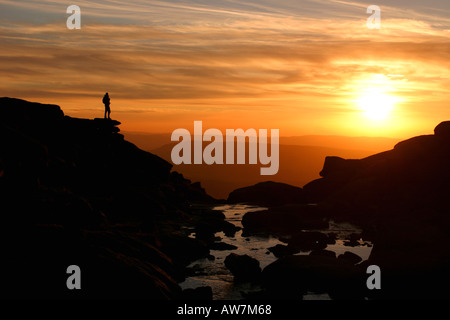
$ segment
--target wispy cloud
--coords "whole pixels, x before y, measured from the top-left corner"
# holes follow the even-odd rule
[[[376,74],[402,76],[398,78],[387,78],[396,94],[412,97],[418,101],[430,96],[436,102],[448,98],[450,42],[450,19],[431,10],[422,11],[414,2],[393,1],[383,7],[381,30],[368,30],[366,24],[365,2],[328,0],[312,1],[231,1],[76,1],[82,9],[82,30],[72,31],[65,28],[66,6],[62,1],[0,1],[1,12],[0,35],[0,75],[2,82],[0,94],[35,99],[46,98],[55,101],[70,101],[69,110],[83,109],[87,112],[98,103],[99,92],[110,91],[116,100],[116,110],[135,114],[148,109],[154,115],[179,117],[179,113],[197,115],[200,111],[204,117],[218,111],[232,119],[231,112],[247,112],[261,118],[275,108],[279,114],[274,118],[298,118],[311,114],[351,112],[352,106],[346,102],[364,80]],[[449,8],[447,2],[437,2],[445,13]],[[273,115],[267,115],[266,122],[274,119]],[[23,12],[21,16],[12,13]]]

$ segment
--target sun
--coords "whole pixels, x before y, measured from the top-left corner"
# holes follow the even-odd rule
[[[369,136],[384,136],[398,130],[399,126],[404,123],[405,119],[403,115],[408,98],[404,96],[407,79],[404,79],[403,75],[391,74],[386,75],[382,74],[361,74],[355,78],[345,86],[345,93],[346,95],[345,104],[349,105],[351,111],[346,114],[345,126],[351,126],[353,131],[359,135],[363,134]]]
[[[359,108],[369,120],[378,121],[382,121],[387,119],[390,115],[395,106],[397,99],[393,96],[388,93],[381,90],[368,90],[362,93],[357,100],[357,104]]]

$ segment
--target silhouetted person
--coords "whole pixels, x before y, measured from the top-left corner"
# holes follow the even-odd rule
[[[110,100],[108,92],[104,95],[103,100],[102,100],[105,106],[105,113],[104,117],[106,120],[106,118],[110,119],[110,112],[111,114],[110,105]]]

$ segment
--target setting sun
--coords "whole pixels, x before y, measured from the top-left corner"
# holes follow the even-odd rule
[[[384,92],[375,90],[375,91],[365,93],[360,96],[358,100],[358,105],[360,109],[364,112],[364,114],[368,119],[378,121],[386,120],[389,116],[395,105],[397,99],[394,97]]]

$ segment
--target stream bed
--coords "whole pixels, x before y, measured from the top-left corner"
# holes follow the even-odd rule
[[[214,300],[240,300],[244,298],[243,293],[247,293],[261,291],[261,286],[248,283],[241,283],[237,284],[233,282],[233,276],[224,263],[225,258],[232,252],[241,255],[246,254],[258,260],[262,269],[278,259],[267,249],[278,244],[285,244],[276,237],[269,235],[243,235],[243,230],[241,229],[232,236],[227,236],[222,232],[218,232],[214,235],[219,241],[236,246],[238,249],[230,250],[209,250],[214,259],[202,258],[191,263],[188,267],[193,271],[193,275],[186,278],[180,285],[182,289],[195,288],[205,286],[211,286]],[[361,257],[363,261],[368,259],[372,248],[370,243],[359,240],[360,244],[356,246],[351,246],[345,245],[345,240],[351,233],[360,233],[362,229],[347,223],[335,223],[331,221],[328,229],[316,230],[307,230],[310,231],[319,231],[325,233],[334,232],[337,236],[336,243],[327,246],[326,250],[334,251],[337,256],[347,251],[354,253]],[[242,228],[241,220],[245,213],[266,210],[266,208],[252,205],[238,204],[231,205],[228,204],[216,206],[212,209],[222,211],[227,220],[237,226]],[[312,292],[303,297],[306,301],[308,299],[320,300],[329,299],[328,294],[323,294],[317,295]],[[309,252],[301,252],[300,254],[309,254]],[[190,236],[194,237],[195,233]]]

